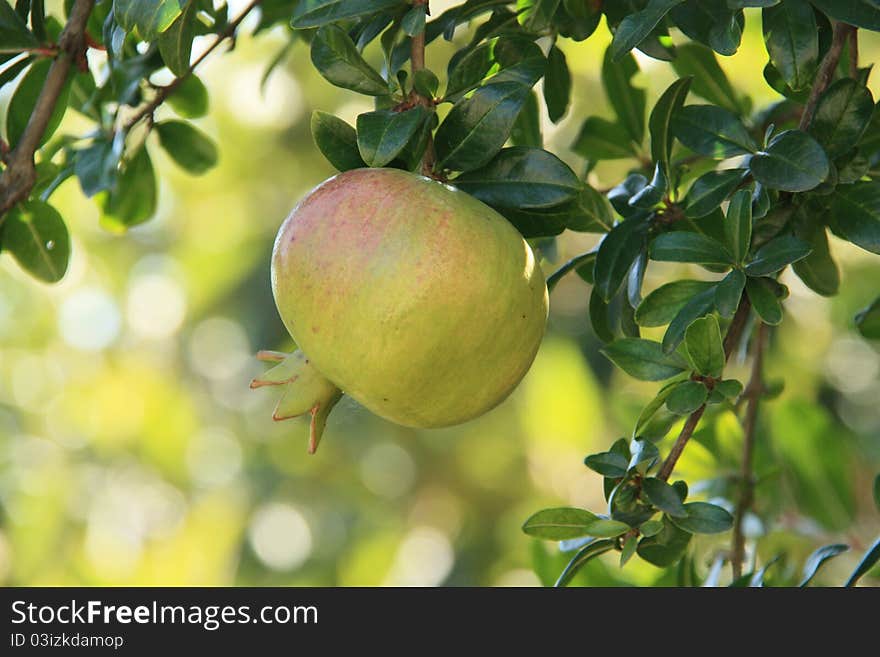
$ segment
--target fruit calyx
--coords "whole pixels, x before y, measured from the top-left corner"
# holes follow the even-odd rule
[[[250,386],[253,389],[265,386],[284,386],[284,390],[273,412],[273,420],[280,421],[310,413],[311,417],[308,453],[315,454],[329,415],[332,409],[342,396],[342,391],[319,372],[300,349],[291,354],[271,351],[261,351],[256,355],[259,360],[276,364],[260,376],[252,380]]]

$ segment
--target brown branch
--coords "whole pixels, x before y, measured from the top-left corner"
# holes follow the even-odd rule
[[[671,475],[679,458],[695,430],[706,408],[705,403],[696,410],[689,416],[658,473],[657,478],[666,482]],[[729,326],[723,342],[725,359],[729,359],[740,340],[743,331],[747,322],[751,306],[747,295],[743,292],[738,306]]]
[[[832,42],[828,51],[821,62],[815,78],[799,124],[799,129],[804,130],[810,126],[820,95],[829,87],[833,74],[839,63],[843,48],[849,35],[855,29],[847,24],[838,22],[834,24]]]
[[[745,549],[745,538],[743,532],[744,515],[749,511],[753,503],[755,482],[753,470],[753,456],[756,433],[756,424],[759,401],[764,389],[762,380],[763,360],[767,331],[767,325],[760,322],[754,345],[754,356],[750,379],[743,393],[747,405],[743,422],[744,438],[740,480],[741,480],[741,493],[735,510],[731,557],[731,566],[734,580],[741,576]]]
[[[158,89],[154,97],[125,122],[123,129],[128,130],[147,116],[151,117],[159,106],[172,94],[219,45],[228,39],[234,39],[237,29],[246,16],[260,4],[261,0],[252,0],[233,21],[228,24],[224,31],[220,32],[215,40],[189,67],[184,73],[176,78],[169,84]]]
[[[425,29],[411,37],[411,69],[414,78],[418,71],[425,69]],[[432,176],[436,157],[433,142],[433,136],[429,134],[420,166],[422,175]],[[411,96],[412,103],[419,104],[434,111],[434,100],[423,96],[413,89]],[[412,0],[413,8],[423,6],[426,13],[429,13],[428,0]]]
[[[73,63],[80,61],[84,54],[86,25],[95,0],[76,0],[66,25],[59,38],[58,53],[50,68],[25,129],[7,160],[7,167],[0,178],[0,217],[18,203],[27,198],[36,181],[34,156],[42,140],[59,98],[65,86]]]
[[[849,35],[849,76],[854,79],[858,80],[859,70],[858,64],[859,58],[859,52],[858,29],[854,26]]]

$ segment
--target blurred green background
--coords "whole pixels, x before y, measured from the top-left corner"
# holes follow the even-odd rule
[[[346,398],[332,415],[318,455],[306,455],[306,421],[271,422],[274,390],[249,391],[247,382],[264,367],[252,357],[259,348],[290,348],[272,301],[268,270],[272,241],[282,220],[304,192],[334,172],[312,144],[308,126],[311,109],[331,111],[351,122],[370,102],[329,85],[311,68],[306,47],[297,45],[260,91],[262,71],[289,39],[280,29],[253,40],[243,36],[232,53],[213,57],[199,72],[211,91],[211,113],[197,124],[219,141],[222,164],[204,177],[189,178],[152,147],[161,183],[159,216],[121,237],[99,228],[98,213],[71,178],[53,198],[70,224],[74,246],[70,270],[61,284],[47,287],[22,274],[9,256],[0,256],[0,585],[531,585],[553,580],[567,559],[553,546],[523,536],[519,525],[537,509],[558,504],[603,509],[602,479],[582,466],[582,459],[624,435],[657,386],[632,381],[601,357],[587,317],[588,286],[575,276],[566,277],[553,294],[548,333],[532,370],[509,400],[479,420],[447,430],[417,431],[388,424]],[[852,315],[878,294],[880,260],[836,240],[831,246],[843,269],[842,295],[832,299],[818,298],[790,274],[783,278],[792,290],[783,327],[774,334],[768,372],[787,383],[781,397],[763,406],[759,434],[757,512],[748,525],[753,536],[762,534],[761,559],[785,552],[779,574],[794,572],[814,546],[841,541],[862,548],[831,562],[818,579],[839,584],[880,529],[880,516],[871,504],[871,479],[880,468],[880,350],[852,330]],[[574,78],[574,106],[559,127],[543,122],[548,146],[578,170],[583,164],[568,149],[586,115],[610,115],[597,77],[608,31],[603,26],[588,42],[563,44]],[[688,448],[678,470],[692,481],[736,473],[741,433],[732,414],[709,421]],[[761,106],[775,98],[760,76],[766,57],[756,14],[750,14],[740,54],[721,62],[736,86]],[[675,583],[674,575],[635,559],[620,570],[614,553],[590,564],[575,582],[596,585]],[[544,271],[594,245],[597,236],[565,233],[545,256]],[[642,83],[654,99],[674,79],[670,65],[639,56]],[[651,263],[646,290],[671,277],[708,277],[700,268]],[[702,574],[727,537],[698,537],[696,568]],[[620,181],[627,165],[611,163],[590,174],[593,185],[606,188]],[[442,72],[453,46],[442,42],[428,48],[428,66]],[[861,44],[863,66],[880,54],[878,35],[866,33]],[[64,128],[77,132],[77,116],[69,111]]]

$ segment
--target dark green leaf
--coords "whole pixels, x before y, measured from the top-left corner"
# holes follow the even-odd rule
[[[880,7],[875,0],[811,0],[812,4],[829,17],[848,24],[874,31],[880,31]]]
[[[632,264],[643,248],[649,225],[643,217],[635,216],[616,225],[602,241],[599,247],[594,274],[596,288],[607,303],[616,294],[627,275]]]
[[[3,249],[12,255],[22,268],[38,279],[49,283],[61,281],[67,269],[70,252],[70,243],[68,231],[60,214],[51,206],[39,200],[29,200],[18,205],[6,215],[3,230]]]
[[[746,276],[740,269],[733,269],[726,275],[724,279],[717,284],[714,297],[715,305],[720,315],[726,318],[731,318],[735,312],[741,298],[746,282]]]
[[[601,352],[629,375],[641,380],[657,381],[669,378],[687,369],[686,363],[676,354],[665,354],[658,342],[636,338],[624,338],[615,341],[603,348]]]
[[[641,437],[636,437],[631,440],[630,445],[631,456],[628,467],[631,470],[643,465],[639,470],[643,473],[650,467],[659,460],[659,450],[653,443]]]
[[[847,152],[857,144],[869,126],[874,109],[874,103],[871,93],[867,88],[851,78],[844,78],[831,85],[821,96],[811,123],[809,132],[825,149],[828,155],[834,158]]]
[[[695,320],[711,311],[714,306],[714,290],[710,288],[694,296],[676,315],[670,323],[663,338],[662,345],[664,353],[670,353],[674,351],[684,338],[686,329]]]
[[[162,147],[179,166],[194,174],[202,174],[216,165],[218,158],[217,147],[209,137],[189,124],[181,121],[164,121],[155,125]]]
[[[404,16],[401,22],[401,26],[405,34],[411,36],[415,36],[422,33],[425,28],[426,18],[425,5],[414,5]]]
[[[636,534],[627,535],[621,550],[620,561],[620,566],[621,568],[635,555],[638,545],[639,538]]]
[[[299,0],[293,13],[292,26],[298,29],[316,27],[342,20],[380,12],[385,10],[399,8],[405,6],[403,0]]]
[[[677,415],[684,415],[692,413],[705,403],[708,396],[708,391],[704,385],[697,381],[682,381],[672,389],[666,399],[666,405],[669,411]]]
[[[366,166],[361,157],[358,148],[356,130],[344,121],[328,113],[314,110],[311,117],[311,131],[315,142],[321,152],[332,165],[341,172]]]
[[[311,61],[320,74],[334,85],[368,95],[379,96],[387,95],[390,91],[387,82],[362,57],[352,40],[344,30],[335,25],[325,25],[319,29],[312,40],[311,49]]]
[[[576,271],[582,268],[591,271],[595,261],[596,250],[581,254],[572,258],[547,277],[546,283],[548,292],[552,292],[555,287],[564,276],[572,271]]]
[[[413,76],[413,87],[416,92],[427,98],[431,99],[435,97],[439,88],[439,80],[436,75],[430,69],[420,69],[415,72]]]
[[[645,209],[650,209],[657,205],[664,197],[668,189],[668,180],[664,169],[659,162],[655,167],[653,178],[648,184],[630,197],[628,201],[628,205],[634,208]]]
[[[156,180],[151,160],[146,147],[141,147],[137,153],[129,160],[117,177],[116,184],[104,199],[103,208],[102,224],[110,230],[122,231],[129,227],[146,221],[155,213],[157,201]]]
[[[642,409],[633,429],[632,437],[635,438],[642,435],[642,431],[648,424],[657,411],[663,406],[667,398],[680,382],[674,381],[666,384],[660,389],[655,397]]]
[[[113,0],[113,14],[117,23],[128,32],[136,29],[139,36],[145,41],[152,41],[160,34],[170,27],[181,12],[186,0],[154,0],[147,2],[143,0]]]
[[[593,116],[586,119],[582,126],[577,138],[571,148],[576,153],[592,161],[632,158],[635,154],[631,141],[624,127],[600,117]]]
[[[860,311],[855,317],[855,324],[860,333],[865,337],[869,339],[880,340],[880,297],[877,297],[870,305]],[[880,481],[880,475],[875,481],[875,496],[879,492],[877,486]],[[877,498],[879,503],[880,498]]]
[[[640,542],[636,553],[646,561],[656,566],[663,568],[673,565],[683,556],[691,539],[691,534],[678,528],[668,520],[668,516],[664,516],[661,530],[654,535],[643,538]]]
[[[610,324],[608,303],[604,300],[596,287],[594,287],[591,293],[589,301],[589,315],[591,326],[597,338],[604,343],[611,343],[614,339],[614,334]]]
[[[18,84],[13,94],[6,111],[6,135],[9,147],[14,147],[22,135],[32,114],[52,63],[52,59],[43,59],[33,63]],[[41,146],[50,139],[58,127],[67,108],[71,83],[69,79],[63,87],[39,144]]]
[[[640,533],[645,537],[650,537],[655,535],[662,531],[664,525],[661,520],[648,520],[639,527]]]
[[[725,362],[725,357],[719,325],[713,314],[693,321],[685,331],[685,345],[688,357],[695,370],[701,375],[716,378],[720,378]]]
[[[844,238],[866,250],[880,255],[880,182],[870,181],[838,186],[831,198],[830,210],[833,220],[833,226]]]
[[[692,502],[683,505],[687,513],[686,517],[679,518],[671,517],[672,522],[687,532],[708,534],[719,533],[729,530],[733,523],[733,518],[729,512],[720,506],[704,502]]]
[[[663,166],[666,171],[667,178],[669,178],[669,165],[673,144],[673,137],[670,131],[670,125],[672,117],[683,105],[691,85],[692,78],[688,77],[673,82],[661,96],[653,108],[649,118],[649,128],[651,139],[651,153],[653,161]]]
[[[407,144],[420,129],[431,113],[421,105],[402,112],[396,112],[392,110],[379,110],[362,114],[357,117],[357,144],[362,159],[369,167],[382,167],[389,163],[403,151]]]
[[[464,171],[478,168],[488,162],[500,151],[508,137],[518,115],[531,90],[524,85],[513,82],[505,82],[486,86],[476,90],[473,95],[456,103],[435,134],[435,145],[438,158],[438,166]]]
[[[547,57],[547,67],[543,85],[543,93],[550,120],[554,123],[559,122],[566,112],[570,101],[571,89],[571,77],[564,53],[554,45],[550,50]]]
[[[880,538],[878,538],[865,554],[855,570],[844,585],[846,587],[853,587],[863,575],[872,569],[874,565],[880,561]]]
[[[552,154],[540,149],[521,147],[505,148],[485,166],[461,175],[453,181],[456,186],[488,204],[495,206],[529,208],[544,208],[560,204],[572,199],[582,190],[583,184],[567,165]]]
[[[628,469],[629,459],[618,453],[612,452],[605,452],[587,456],[584,460],[584,464],[592,470],[605,477],[618,478],[625,476]]]
[[[185,6],[180,14],[169,27],[158,38],[159,51],[165,64],[173,74],[179,77],[188,74],[193,40],[196,35],[196,24],[197,2],[190,0]]]
[[[620,124],[625,130],[630,140],[638,144],[642,143],[644,136],[646,104],[646,94],[644,89],[634,87],[630,81],[639,71],[635,58],[630,54],[621,57],[619,61],[612,61],[611,48],[606,51],[603,62],[601,76],[609,101],[617,116]]]
[[[613,225],[613,216],[612,209],[606,197],[588,185],[581,183],[581,188],[576,198],[568,204],[570,208],[570,214],[566,227],[572,230],[582,232],[607,232],[611,230]]]
[[[628,15],[622,20],[616,29],[610,50],[614,60],[618,60],[624,55],[637,46],[650,34],[670,9],[684,1],[682,0],[649,0],[646,7],[642,10]]]
[[[194,75],[188,75],[175,89],[173,93],[168,97],[167,102],[179,115],[185,118],[199,118],[207,114],[209,105],[209,98],[207,89],[198,77]]]
[[[811,251],[811,246],[807,243],[792,235],[784,235],[773,239],[757,250],[752,261],[744,268],[747,275],[756,277],[765,276],[775,273],[787,266],[807,256]]]
[[[715,55],[711,49],[697,43],[687,43],[677,47],[676,56],[671,64],[680,78],[693,77],[691,88],[692,92],[710,102],[736,114],[742,113],[740,102],[736,93],[717,61]]]
[[[517,9],[521,11],[518,16],[519,23],[528,31],[537,33],[546,30],[550,25],[554,15],[560,3],[560,0],[519,0],[517,3]]]
[[[875,506],[880,511],[880,474],[874,477],[873,488],[873,495]]]
[[[691,218],[699,218],[707,215],[719,207],[738,186],[748,172],[743,169],[728,169],[719,171],[709,171],[698,178],[691,187],[685,200],[685,216]]]
[[[653,477],[648,477],[643,480],[642,485],[642,490],[649,502],[662,511],[672,516],[683,517],[687,515],[681,500],[678,495],[677,491],[670,485],[664,481]]]
[[[712,158],[722,159],[754,152],[756,148],[755,144],[745,127],[734,114],[720,107],[708,105],[690,105],[680,109],[672,118],[672,131],[676,138],[693,151]]]
[[[829,161],[822,147],[810,136],[800,130],[790,130],[781,133],[772,140],[767,148],[752,156],[749,163],[750,170],[756,180],[770,188],[784,191],[797,192],[807,191],[817,186],[829,175]]]
[[[540,149],[543,145],[543,138],[541,130],[541,116],[538,98],[533,89],[529,94],[512,127],[510,135],[510,142],[515,146],[526,146]]]
[[[772,286],[773,281],[762,278],[748,278],[746,285],[746,291],[753,308],[760,318],[766,323],[772,325],[776,325],[781,323],[783,314],[782,307],[778,299]]]
[[[80,182],[83,193],[89,198],[97,193],[111,188],[115,181],[116,170],[119,160],[119,155],[112,142],[105,139],[98,139],[87,148],[76,151],[74,166],[75,173]]]
[[[601,555],[613,549],[616,544],[614,540],[610,539],[605,539],[592,542],[578,552],[562,572],[555,584],[555,587],[563,587],[567,585],[582,567],[592,559]]]
[[[726,241],[736,263],[741,263],[748,254],[751,242],[752,222],[752,194],[748,189],[737,191],[730,200],[724,225]]]
[[[763,32],[771,63],[793,90],[799,90],[812,84],[819,56],[818,30],[813,9],[806,0],[787,0],[763,10]]]
[[[0,52],[19,52],[24,49],[36,46],[38,44],[37,40],[29,30],[25,22],[7,1],[0,5]]]
[[[713,283],[704,281],[686,280],[681,280],[665,284],[655,290],[645,297],[636,309],[635,319],[639,326],[648,327],[662,326],[668,324],[675,316],[694,296],[713,287]]]
[[[844,544],[831,544],[819,548],[809,555],[804,565],[801,582],[797,585],[800,587],[806,587],[812,580],[823,565],[829,560],[849,550],[849,546]]]
[[[652,259],[659,261],[684,262],[723,266],[733,264],[732,256],[723,245],[715,240],[700,234],[687,231],[674,231],[661,234],[654,239],[650,246],[649,252]]]
[[[542,510],[532,515],[524,524],[522,528],[523,532],[529,535],[544,539],[557,540],[576,538],[583,536],[610,537],[619,535],[627,530],[629,526],[616,521],[601,518],[590,512],[582,509],[566,507]]]

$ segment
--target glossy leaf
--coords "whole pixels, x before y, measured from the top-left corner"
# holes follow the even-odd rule
[[[856,568],[844,585],[846,587],[852,587],[880,561],[880,539],[879,537],[869,549],[868,549]]]
[[[352,40],[344,30],[335,25],[325,25],[318,30],[312,41],[310,54],[312,63],[323,77],[336,86],[352,90],[363,94],[376,96],[387,95],[389,91],[388,84],[362,57]]]
[[[688,357],[695,370],[701,375],[716,378],[720,377],[726,360],[719,325],[713,314],[693,321],[685,333],[685,346]]]
[[[606,51],[603,61],[601,73],[602,81],[610,103],[614,110],[620,124],[625,130],[630,140],[638,144],[642,143],[644,136],[646,104],[646,90],[633,86],[631,79],[638,73],[639,69],[635,59],[631,54],[624,55],[617,62],[612,59],[611,48]]]
[[[869,339],[880,340],[880,297],[877,297],[872,303],[855,315],[855,323],[856,327],[863,336]],[[875,481],[875,498],[880,508],[880,475]]]
[[[635,319],[639,326],[648,327],[662,326],[668,324],[683,307],[695,296],[713,287],[713,283],[705,281],[687,280],[681,280],[664,284],[646,296],[636,309]]]
[[[315,110],[312,114],[310,125],[312,136],[318,148],[328,161],[339,171],[345,171],[366,166],[358,149],[356,130],[347,123],[331,114]]]
[[[36,46],[38,42],[27,26],[25,22],[9,2],[0,3],[0,45],[0,52],[17,52],[24,49]]]
[[[797,130],[790,130],[779,134],[770,143],[767,148],[753,155],[749,163],[750,170],[755,179],[771,189],[793,192],[804,192],[816,187],[829,175],[829,161],[821,145],[804,132]]]
[[[694,320],[705,315],[714,308],[714,290],[710,288],[698,294],[685,304],[669,324],[662,341],[662,348],[665,353],[672,353],[683,340],[688,327]]]
[[[83,193],[88,197],[93,196],[99,192],[110,189],[115,181],[116,171],[120,156],[121,143],[119,148],[114,148],[114,143],[106,139],[97,139],[89,147],[76,151],[74,166],[74,171],[80,183]]]
[[[583,536],[610,537],[619,535],[627,530],[629,526],[616,521],[601,518],[590,512],[582,509],[567,507],[542,510],[532,515],[524,524],[522,528],[524,533],[541,539],[558,540],[577,538]]]
[[[429,116],[429,111],[420,105],[402,112],[396,112],[392,110],[379,110],[362,114],[357,117],[357,144],[362,159],[369,167],[382,167],[389,163],[403,151],[407,144],[417,133]]]
[[[634,338],[623,338],[606,345],[600,352],[628,374],[640,380],[657,381],[669,378],[686,370],[687,366],[683,359],[676,354],[668,354],[663,352],[660,343],[649,340]]]
[[[880,31],[880,8],[874,0],[811,0],[812,4],[829,17],[848,24],[874,31]]]
[[[807,256],[793,263],[793,270],[808,287],[819,294],[825,296],[833,296],[838,292],[840,283],[840,274],[836,263],[831,255],[826,231],[824,227],[817,227],[809,237],[808,243],[812,251]]]
[[[741,263],[749,252],[751,242],[752,220],[752,196],[750,190],[739,190],[730,200],[724,225],[725,231],[726,243],[736,263]]]
[[[191,173],[199,175],[206,172],[217,164],[218,152],[216,145],[209,137],[189,124],[181,121],[165,121],[156,124],[155,129],[163,148],[176,163]]]
[[[799,90],[812,84],[819,57],[819,43],[817,26],[812,6],[805,0],[786,0],[775,5],[765,8],[762,13],[764,38],[771,62],[792,90]]]
[[[673,82],[660,97],[652,110],[649,120],[649,128],[651,139],[651,152],[652,160],[664,167],[668,179],[669,177],[669,161],[672,153],[673,139],[670,128],[672,116],[681,109],[689,91],[692,79],[688,77]]]
[[[660,261],[683,262],[723,266],[732,264],[733,260],[731,255],[723,245],[715,240],[700,234],[687,231],[672,231],[660,235],[654,239],[650,246],[649,252],[652,259]]]
[[[664,568],[675,564],[684,554],[691,539],[691,534],[678,528],[668,520],[668,516],[664,516],[662,523],[662,529],[656,534],[643,538],[640,542],[636,553],[646,561],[658,567]]]
[[[699,218],[707,215],[720,206],[722,202],[728,198],[741,182],[747,173],[745,169],[728,169],[717,171],[711,171],[704,174],[695,181],[688,192],[685,202],[685,216],[691,218]]]
[[[293,11],[292,26],[298,29],[316,27],[346,19],[356,17],[405,6],[404,0],[300,0]]]
[[[750,276],[766,276],[777,272],[787,266],[807,256],[811,251],[811,246],[806,242],[792,235],[783,235],[772,240],[757,250],[752,261],[745,268],[745,272]]]
[[[102,224],[107,228],[118,232],[148,220],[155,212],[157,204],[156,177],[149,154],[146,147],[142,147],[127,162],[118,176],[115,185],[104,198]]]
[[[724,279],[717,284],[715,288],[714,300],[715,306],[721,316],[725,318],[731,318],[734,314],[739,304],[746,281],[746,276],[740,269],[733,269],[726,275]]]
[[[422,33],[425,29],[426,19],[425,5],[414,5],[404,16],[401,22],[401,26],[405,34],[411,36],[415,36]]]
[[[809,555],[805,562],[801,580],[797,586],[804,587],[808,586],[823,565],[831,559],[849,550],[849,546],[844,544],[831,544],[819,548]]]
[[[193,40],[196,35],[196,22],[197,2],[191,1],[185,4],[183,10],[170,26],[158,37],[158,45],[159,51],[166,66],[177,76],[183,76],[189,72],[191,54]]]
[[[691,502],[683,505],[688,515],[680,518],[671,517],[673,523],[687,532],[707,534],[721,533],[730,529],[733,524],[733,518],[730,513],[720,506],[704,502]]]
[[[644,9],[627,15],[620,23],[615,31],[610,51],[613,59],[618,60],[624,55],[637,46],[649,35],[670,9],[684,1],[682,0],[649,0]]]
[[[809,132],[825,149],[828,155],[833,158],[845,153],[856,145],[869,126],[874,109],[874,102],[870,90],[852,78],[844,78],[831,85],[821,96],[811,123]]]
[[[170,27],[175,20],[180,14],[187,0],[154,0],[148,3],[141,0],[113,0],[113,12],[116,22],[126,31],[137,30],[138,35],[145,41],[152,41],[160,34]]]
[[[5,216],[3,227],[3,249],[12,255],[22,268],[41,281],[53,283],[61,280],[67,270],[70,253],[70,238],[64,222],[58,211],[44,201],[30,200],[22,203]]]
[[[735,115],[720,107],[708,105],[689,105],[678,111],[672,118],[672,130],[677,139],[690,149],[700,154],[717,159],[723,159],[756,151],[756,146],[745,127]]]
[[[706,402],[708,395],[708,390],[703,384],[697,381],[685,381],[678,384],[669,394],[666,399],[666,406],[669,411],[677,415],[684,415],[692,413]]]
[[[166,102],[183,118],[199,118],[207,114],[209,106],[209,97],[207,89],[198,77],[191,74],[184,78],[182,82],[177,86],[173,94],[169,95]]]
[[[566,113],[570,101],[571,89],[571,77],[564,53],[554,45],[550,50],[547,57],[547,67],[543,85],[543,93],[550,120],[554,123],[558,123]]]
[[[510,143],[515,146],[524,146],[541,149],[543,145],[543,139],[541,122],[542,117],[536,92],[531,90],[511,129],[510,138]]]
[[[608,233],[599,246],[594,274],[596,289],[606,302],[610,301],[620,288],[636,258],[643,249],[648,230],[649,224],[644,218],[636,216],[619,223]]]
[[[36,103],[44,84],[52,63],[52,59],[43,59],[32,64],[16,87],[13,93],[6,110],[6,135],[9,147],[14,147],[21,137],[34,110]],[[71,84],[69,79],[62,89],[39,144],[41,146],[48,142],[60,124],[67,108]]]
[[[741,113],[740,102],[737,95],[724,72],[721,68],[713,51],[705,46],[698,43],[686,43],[677,47],[676,56],[672,62],[672,66],[680,78],[692,77],[691,91],[702,98],[735,114]]]
[[[679,517],[685,517],[687,513],[677,492],[673,487],[664,481],[653,477],[647,477],[642,482],[642,490],[649,502],[662,511],[672,516]]]
[[[592,470],[605,477],[618,478],[625,476],[628,469],[629,460],[620,454],[613,452],[605,452],[588,456],[584,460],[584,464]]]
[[[772,282],[767,279],[750,277],[747,281],[746,286],[746,291],[753,308],[760,318],[767,324],[774,325],[781,323],[783,316],[782,307],[771,285]]]
[[[866,250],[880,255],[880,182],[859,182],[849,185],[841,185],[836,188],[831,199],[830,211],[833,221],[833,226],[839,234],[849,241]]]
[[[577,138],[571,148],[576,153],[592,161],[632,158],[635,154],[630,138],[625,128],[619,124],[611,122],[600,117],[592,116],[586,119],[582,126]]]
[[[607,539],[592,542],[578,552],[572,560],[567,565],[559,577],[554,586],[557,587],[562,587],[566,586],[586,563],[595,558],[613,549],[616,544],[614,540]]]

